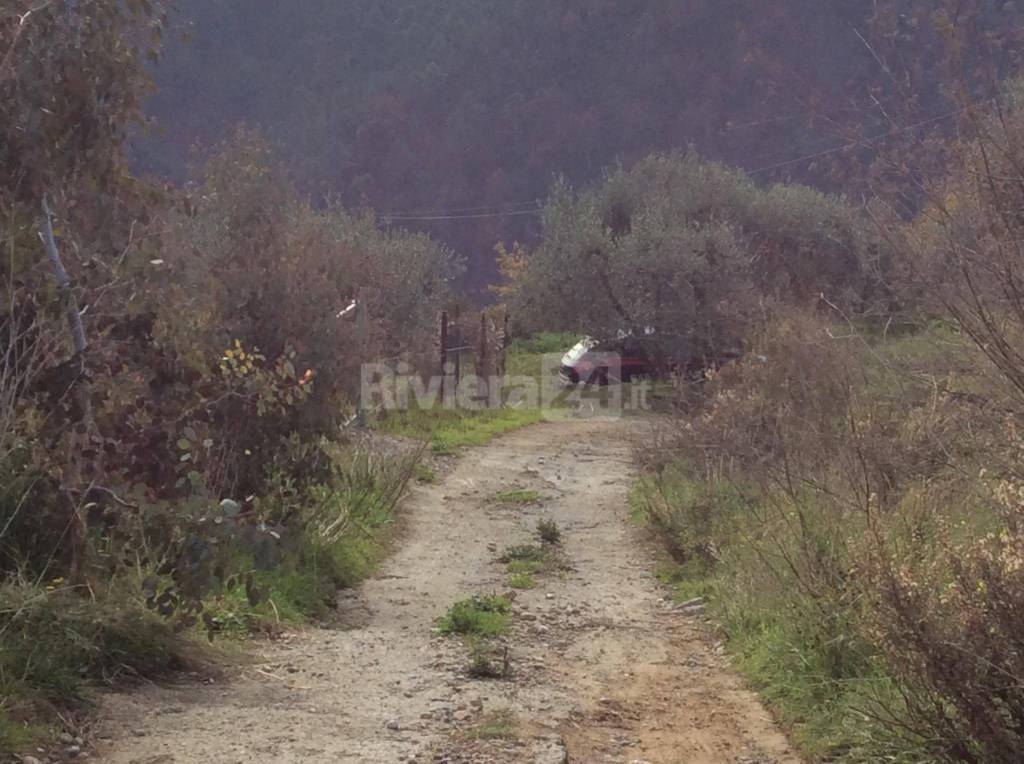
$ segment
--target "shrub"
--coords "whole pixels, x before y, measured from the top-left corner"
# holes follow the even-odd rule
[[[561,531],[558,525],[553,519],[547,518],[541,518],[537,524],[537,534],[541,541],[546,544],[557,545],[561,543],[562,536]]]
[[[543,563],[547,558],[547,552],[542,546],[529,544],[509,546],[498,559],[503,563],[520,562],[530,562]]]
[[[493,647],[488,641],[476,639],[471,642],[470,649],[470,662],[467,668],[467,672],[471,677],[479,679],[508,679],[511,675],[511,663],[508,646]]]
[[[511,604],[507,598],[497,595],[478,595],[454,603],[437,623],[440,633],[447,635],[457,635],[487,637],[499,636],[508,629]]]
[[[511,283],[503,288],[515,317],[543,317],[546,327],[578,332],[609,339],[624,331],[646,333],[653,328],[654,352],[666,360],[701,362],[740,349],[748,331],[760,321],[764,306],[778,299],[803,304],[825,291],[840,305],[862,307],[876,282],[875,269],[884,241],[853,205],[806,187],[786,184],[763,189],[741,172],[681,151],[648,156],[629,168],[611,168],[601,183],[577,192],[564,181],[554,184],[543,213],[543,241],[532,254],[506,253],[500,260]],[[568,293],[559,286],[570,281],[575,287]]]
[[[862,334],[848,325],[843,333],[811,316],[789,313],[755,337],[751,355],[709,375],[702,392],[683,401],[687,416],[641,450],[650,471],[632,493],[633,507],[659,532],[676,564],[675,583],[686,596],[705,595],[728,635],[740,665],[811,756],[843,755],[854,761],[875,757],[911,757],[915,751],[956,758],[936,740],[972,740],[961,727],[951,736],[926,721],[925,707],[951,731],[962,714],[949,684],[940,693],[924,681],[924,660],[903,628],[927,629],[930,612],[887,584],[913,572],[914,592],[943,592],[956,576],[953,555],[937,553],[943,527],[964,540],[984,534],[998,515],[980,499],[976,481],[982,449],[1012,442],[998,433],[997,421],[973,407],[980,380],[960,371],[978,360],[971,350],[942,327],[891,337]],[[936,609],[936,620],[949,628],[957,621],[949,609]],[[957,644],[953,634],[933,632],[926,641]],[[971,511],[961,511],[958,502],[973,503]],[[936,395],[936,379],[946,388]]]
[[[173,669],[198,668],[209,664],[210,652],[145,607],[137,593],[126,581],[115,581],[111,589],[98,589],[95,599],[84,598],[59,580],[45,587],[11,581],[0,586],[0,692],[5,699],[7,715],[30,719],[29,711],[47,704],[63,707],[84,697],[90,683],[110,683],[120,678],[148,677]]]

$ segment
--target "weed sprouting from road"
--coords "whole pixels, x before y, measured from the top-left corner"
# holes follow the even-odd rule
[[[436,471],[428,465],[421,462],[415,465],[413,472],[415,478],[418,483],[425,484],[434,484],[438,482],[438,477]]]
[[[553,519],[547,518],[541,518],[537,524],[537,533],[541,541],[546,544],[555,545],[560,544],[562,536],[561,531],[558,525]]]
[[[508,563],[516,561],[544,562],[547,557],[547,552],[542,546],[531,544],[521,544],[508,547],[498,560],[503,563]]]
[[[467,737],[471,739],[484,740],[510,740],[516,738],[518,734],[519,721],[515,713],[510,709],[499,709],[490,712],[485,715],[479,724],[467,731]]]
[[[509,587],[514,589],[527,590],[535,588],[536,582],[533,575],[528,572],[510,572],[507,580]]]
[[[441,634],[486,637],[499,636],[507,631],[510,621],[511,602],[505,597],[498,595],[477,595],[455,602],[438,622],[438,629]]]
[[[498,493],[493,497],[493,501],[498,504],[513,505],[528,505],[540,503],[540,494],[535,490],[529,489],[517,488]]]
[[[468,675],[477,679],[508,679],[511,675],[511,661],[507,645],[494,646],[489,640],[475,639],[470,643],[470,654],[468,666],[466,670]]]

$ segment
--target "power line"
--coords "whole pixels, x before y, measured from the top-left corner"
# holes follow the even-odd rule
[[[541,203],[535,198],[530,200],[525,200],[520,202],[498,203],[477,206],[452,208],[444,207],[385,213],[380,213],[381,217],[393,219],[433,215],[444,215],[479,212],[495,212],[504,211],[503,207],[513,209],[526,206],[539,207]]]
[[[828,149],[752,170],[747,171],[747,175],[754,175],[830,155],[860,145],[870,144],[882,139],[913,130],[956,116],[970,110],[979,104],[977,101],[968,105],[948,112],[925,119],[915,123],[897,128],[862,139],[834,146]],[[995,96],[979,103],[984,104],[995,101]]]
[[[438,221],[459,220],[480,219],[529,215],[539,215],[542,211],[539,206],[535,209],[521,210],[488,212],[467,214],[448,214],[413,216],[399,216],[385,215],[381,218],[391,222],[420,221]]]

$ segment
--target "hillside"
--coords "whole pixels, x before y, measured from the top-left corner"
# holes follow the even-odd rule
[[[880,147],[800,161],[792,160],[906,126],[949,109],[939,92],[947,77],[932,20],[937,4],[910,0],[880,4],[867,0],[698,0],[631,3],[601,0],[308,0],[299,14],[286,4],[261,0],[180,0],[172,25],[190,39],[172,33],[156,78],[159,91],[147,104],[163,133],[137,150],[140,165],[160,175],[182,180],[192,145],[215,143],[241,122],[266,131],[301,186],[316,197],[335,193],[348,205],[366,205],[399,223],[429,232],[470,257],[469,286],[479,287],[493,277],[493,246],[499,240],[536,241],[540,229],[533,211],[557,174],[575,183],[594,180],[616,158],[627,166],[650,152],[693,145],[700,153],[759,173],[763,181],[786,176],[854,190],[865,177],[863,163]],[[966,4],[977,14],[975,40],[1017,31],[1018,5],[987,0]],[[989,71],[971,74],[984,85]]]

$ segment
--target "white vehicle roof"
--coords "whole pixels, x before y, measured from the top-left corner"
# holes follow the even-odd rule
[[[571,366],[577,362],[583,355],[595,346],[596,341],[589,337],[585,337],[563,355],[562,362],[563,365]]]

